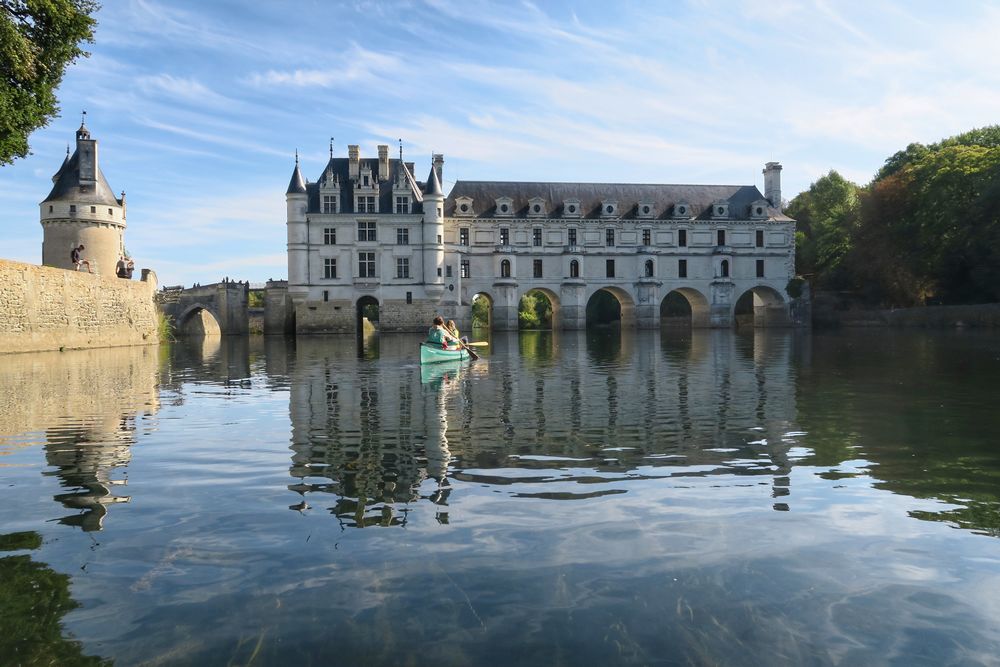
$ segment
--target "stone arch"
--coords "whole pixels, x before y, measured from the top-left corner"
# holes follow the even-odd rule
[[[490,293],[483,291],[479,291],[474,293],[469,301],[469,329],[478,328],[473,320],[473,306],[478,299],[484,299],[487,304],[485,329],[492,330],[493,326],[493,311],[495,302],[494,298]]]
[[[356,331],[361,334],[372,332],[378,329],[379,315],[379,303],[377,299],[370,295],[364,295],[359,298],[356,303]]]
[[[195,337],[204,336],[218,336],[223,333],[221,322],[216,312],[206,304],[198,302],[187,306],[178,317],[176,323],[176,331],[178,335]]]
[[[544,295],[548,300],[552,308],[552,316],[551,329],[555,330],[559,328],[559,317],[560,303],[559,296],[550,289],[542,287],[529,287],[519,294],[518,299],[518,304],[520,304],[520,300],[529,293],[538,292]]]
[[[770,327],[790,326],[787,304],[780,292],[772,287],[764,285],[757,285],[747,290],[733,303],[732,320],[738,328],[743,327],[755,328]]]
[[[635,300],[630,293],[620,287],[612,286],[606,286],[597,288],[591,291],[587,299],[585,310],[587,326],[591,326],[591,308],[595,298],[599,298],[598,293],[604,293],[609,294],[617,301],[619,309],[619,322],[622,327],[636,327]]]
[[[660,304],[660,318],[662,326],[679,326],[695,328],[710,327],[710,304],[708,298],[696,289],[688,287],[681,287],[670,291],[664,297]]]

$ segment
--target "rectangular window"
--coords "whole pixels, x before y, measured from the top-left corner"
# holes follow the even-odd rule
[[[377,213],[376,196],[357,196],[357,203],[356,212],[361,213]]]
[[[678,278],[687,278],[687,259],[680,259],[678,262]]]
[[[756,275],[759,279],[764,277],[764,260],[756,260]]]
[[[756,247],[764,247],[764,230],[756,230]]]
[[[323,195],[322,200],[322,212],[325,214],[332,214],[337,212],[336,200],[336,196],[330,195]]]
[[[408,228],[397,228],[397,245],[409,245],[409,232]]]
[[[90,208],[90,212],[93,214],[96,214],[96,206],[91,206]]]
[[[459,233],[459,244],[463,246],[469,246],[469,228],[460,228]]]
[[[406,303],[408,304],[412,304],[412,292],[408,291],[407,293],[406,291]]]
[[[610,278],[615,277],[615,260],[609,258],[606,262],[606,277]]]
[[[324,279],[333,279],[337,278],[336,262],[336,258],[324,258]]]
[[[577,245],[577,228],[569,228],[568,231],[568,244],[573,246]]]
[[[359,277],[364,278],[375,278],[375,252],[361,252],[358,254],[359,260]]]
[[[543,278],[543,263],[541,259],[534,259],[533,262],[533,278]]]
[[[651,229],[642,229],[642,246],[651,246]]]
[[[687,230],[681,228],[678,232],[678,247],[687,247]]]
[[[503,227],[499,229],[500,245],[504,246],[509,245],[509,228]]]
[[[324,228],[324,245],[331,245],[336,244],[336,228]]]
[[[460,263],[460,278],[470,278],[470,264],[469,260],[462,260]]]
[[[409,257],[397,257],[396,262],[396,278],[409,278],[410,276]]]
[[[75,213],[76,211],[76,205],[71,204],[69,207],[70,214],[71,213]]]
[[[328,303],[329,299],[329,291],[327,290],[323,290],[323,301]]]
[[[452,265],[446,265],[445,270],[446,268],[446,277],[450,278],[453,277],[453,269]]]
[[[358,221],[357,225],[358,227],[358,241],[377,241],[376,225],[376,221]]]
[[[725,230],[717,230],[717,245],[722,246],[726,245],[725,240],[726,242],[726,234]]]
[[[611,247],[615,246],[615,230],[612,228],[608,228],[606,231],[606,246]]]
[[[395,196],[395,212],[398,214],[406,214],[410,213],[409,197],[405,196]]]
[[[533,246],[537,247],[542,246],[542,232],[541,228],[533,228]]]

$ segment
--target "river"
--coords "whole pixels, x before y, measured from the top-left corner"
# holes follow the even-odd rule
[[[494,333],[478,362],[419,366],[414,336],[266,338],[205,338],[152,347],[0,355],[0,664],[239,665],[769,665],[994,664],[1000,652],[1000,415],[1000,340],[993,333],[872,331],[832,332],[626,331]]]

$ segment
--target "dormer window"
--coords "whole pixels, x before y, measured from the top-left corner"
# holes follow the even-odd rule
[[[692,217],[690,204],[687,202],[682,200],[675,204],[673,210],[673,217],[680,219],[689,219]]]
[[[473,215],[473,199],[465,196],[456,198],[455,215],[465,217]]]
[[[327,214],[334,214],[339,212],[337,205],[337,196],[324,194],[321,198],[322,200],[322,213]]]
[[[513,200],[508,197],[500,197],[496,199],[496,216],[509,217],[513,215]]]
[[[397,195],[395,198],[395,212],[398,214],[410,214],[410,197],[403,195]]]
[[[539,197],[534,197],[529,200],[528,213],[528,217],[543,217],[547,214],[546,199]]]
[[[757,200],[750,205],[750,217],[756,219],[763,219],[767,217],[767,208],[769,204],[766,200]]]
[[[581,207],[579,199],[566,199],[563,203],[563,216],[570,218],[579,218],[581,215]]]
[[[727,218],[729,214],[729,205],[727,200],[716,200],[712,205],[711,218]]]
[[[643,218],[650,218],[654,217],[655,213],[655,208],[653,204],[648,202],[640,202],[637,207],[637,213],[638,217]]]
[[[618,205],[617,201],[610,200],[602,201],[601,216],[604,217],[616,217],[618,213]]]

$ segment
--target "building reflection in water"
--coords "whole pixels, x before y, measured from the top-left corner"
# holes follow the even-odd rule
[[[531,332],[495,334],[482,362],[420,366],[415,361],[413,336],[381,336],[378,360],[359,359],[356,347],[336,337],[299,338],[290,377],[293,489],[304,497],[292,509],[318,504],[307,494],[326,493],[336,498],[328,509],[346,526],[405,525],[409,504],[424,499],[439,505],[437,520],[448,521],[447,502],[458,481],[501,486],[530,483],[524,476],[510,474],[510,468],[553,469],[543,457],[572,457],[583,471],[561,474],[560,485],[671,476],[756,475],[769,479],[776,511],[787,509],[793,440],[796,409],[793,356],[799,351],[794,332],[742,336],[726,331],[609,332]],[[539,475],[537,481],[540,497],[584,497],[552,491],[552,476]]]
[[[6,355],[0,358],[0,444],[9,447],[43,445],[48,469],[42,474],[57,478],[63,490],[53,498],[72,513],[58,519],[61,523],[77,526],[86,531],[101,530],[111,505],[127,502],[127,470],[137,429],[144,417],[155,414],[159,407],[158,387],[159,349],[155,346]]]

